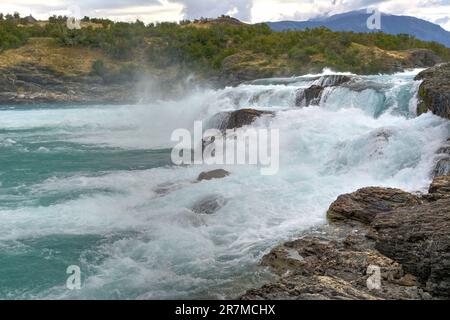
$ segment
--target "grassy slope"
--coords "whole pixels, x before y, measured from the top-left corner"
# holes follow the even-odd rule
[[[47,67],[67,76],[80,76],[88,74],[92,71],[92,64],[97,60],[102,60],[109,70],[119,70],[122,66],[132,63],[137,64],[142,71],[156,75],[175,73],[179,72],[177,64],[165,65],[163,66],[149,58],[147,54],[148,49],[166,43],[159,37],[145,37],[142,46],[134,48],[131,56],[126,59],[117,59],[108,54],[103,50],[86,46],[62,46],[53,38],[34,38],[29,39],[26,44],[18,48],[5,50],[0,53],[0,69],[26,63]],[[270,55],[262,52],[253,52],[249,50],[242,50],[227,58],[221,64],[221,69],[213,72],[225,71],[233,73],[242,70],[249,70],[264,75],[284,75],[305,73],[311,71],[317,71],[327,65],[327,58],[321,53],[316,53],[309,56],[308,61],[300,60],[293,60],[287,53],[274,55]],[[383,50],[377,47],[364,45],[357,43],[351,43],[349,49],[358,61],[370,61],[375,59],[386,65],[401,65],[408,60],[410,55],[409,51]],[[204,22],[192,22],[180,28],[190,27],[203,28],[225,24],[236,26],[245,25],[237,21],[230,21],[217,19]],[[85,28],[89,27],[93,29],[104,28],[101,24],[90,22],[83,22],[81,27]],[[38,22],[40,26],[45,26],[47,22]]]

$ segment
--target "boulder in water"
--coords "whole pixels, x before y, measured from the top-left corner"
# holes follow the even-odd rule
[[[450,175],[446,175],[444,176],[439,176],[435,178],[430,186],[429,191],[429,195],[427,195],[427,198],[433,200],[437,200],[445,198],[450,198]]]
[[[235,129],[240,128],[244,126],[252,124],[256,119],[264,115],[273,115],[273,112],[267,111],[263,111],[252,109],[241,109],[236,111],[228,112],[222,112],[215,115],[210,121],[215,129],[218,129],[223,131],[229,129]]]
[[[351,81],[353,79],[349,76],[345,75],[327,75],[321,77],[315,81],[313,85],[305,89],[299,89],[296,94],[296,106],[302,106],[317,105],[320,103],[323,91],[327,87],[332,87],[339,86]]]
[[[296,103],[295,101],[296,106],[303,106],[316,105],[320,102],[322,94],[324,87],[316,85],[313,85],[308,88],[304,89],[300,89],[297,91],[296,98]]]
[[[256,109],[242,109],[233,112],[232,111],[230,115],[228,121],[227,129],[232,129],[239,128],[244,126],[249,125],[255,121],[255,120],[263,115],[270,115],[274,114],[272,112],[255,110]]]
[[[336,75],[328,75],[322,76],[315,82],[315,86],[316,85],[324,87],[328,87],[339,86],[343,84],[351,81],[353,79],[349,76],[345,75],[334,74]]]
[[[197,181],[220,179],[229,176],[230,173],[227,171],[223,169],[218,169],[216,170],[209,171],[207,172],[203,172],[198,176]]]

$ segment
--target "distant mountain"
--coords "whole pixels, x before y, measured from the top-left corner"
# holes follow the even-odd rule
[[[268,24],[274,31],[293,30],[303,30],[307,28],[312,29],[312,28],[325,27],[335,31],[372,32],[379,30],[371,30],[367,28],[367,19],[372,15],[362,11],[353,11],[328,17],[322,17],[305,21],[290,21],[268,22]],[[409,16],[403,16],[391,15],[382,13],[381,18],[381,31],[388,34],[410,34],[421,40],[428,41],[435,41],[441,43],[450,48],[450,33],[438,25],[424,20]]]

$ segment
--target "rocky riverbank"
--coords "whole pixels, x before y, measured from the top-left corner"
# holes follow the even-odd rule
[[[275,248],[263,258],[261,264],[269,268],[280,277],[277,281],[247,292],[241,299],[422,299],[441,299],[450,297],[450,176],[443,176],[435,179],[428,195],[420,196],[394,189],[384,188],[367,188],[359,190],[354,193],[341,196],[332,204],[328,212],[330,224],[309,232],[297,240],[288,242]]]
[[[364,188],[350,194],[341,195],[330,207],[327,213],[329,224],[303,234],[299,239],[285,243],[275,248],[261,260],[261,265],[267,267],[280,277],[277,281],[265,285],[261,288],[250,290],[240,298],[245,300],[262,299],[376,299],[450,299],[450,140],[438,151],[439,160],[433,173],[434,179],[429,189],[429,193],[424,195],[408,193],[397,189],[374,187]],[[429,110],[442,117],[450,119],[450,87],[450,64],[441,64],[419,74],[416,79],[422,80],[419,95],[418,115]]]

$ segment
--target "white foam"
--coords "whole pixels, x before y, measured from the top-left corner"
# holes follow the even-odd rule
[[[402,188],[408,191],[425,191],[430,181],[430,172],[436,159],[434,153],[448,137],[450,123],[429,113],[416,117],[394,112],[401,103],[385,106],[373,91],[355,93],[343,88],[332,91],[320,107],[296,108],[292,106],[292,94],[298,86],[247,85],[218,91],[197,92],[182,101],[160,103],[147,106],[95,107],[57,110],[32,111],[26,119],[17,111],[12,111],[0,119],[0,127],[17,128],[57,127],[67,133],[66,140],[84,144],[112,146],[129,149],[141,149],[167,146],[172,128],[189,127],[195,119],[206,119],[219,111],[261,106],[278,110],[269,127],[280,129],[280,173],[274,176],[260,176],[258,168],[245,166],[227,167],[231,175],[223,179],[193,183],[200,172],[213,169],[205,166],[155,168],[150,170],[106,172],[102,174],[78,174],[68,178],[54,177],[32,187],[33,195],[53,195],[82,191],[80,197],[46,206],[0,209],[0,241],[12,240],[58,234],[99,235],[131,233],[92,249],[96,254],[107,257],[97,264],[87,264],[93,275],[87,278],[81,291],[72,293],[59,286],[41,293],[38,297],[65,298],[150,298],[231,297],[249,286],[257,263],[264,253],[279,242],[295,237],[303,230],[326,222],[325,215],[328,206],[338,195],[367,186],[385,186]],[[212,194],[218,194],[227,199],[226,205],[213,215],[199,216],[190,210],[197,201]],[[393,76],[389,78],[392,91],[405,93],[405,99],[413,99],[416,89],[409,74],[406,80]],[[167,194],[157,193],[158,187],[172,184]],[[251,97],[264,91],[268,93],[251,103]],[[266,126],[265,122],[257,122],[253,126]],[[414,102],[406,101],[404,105],[411,106]]]

